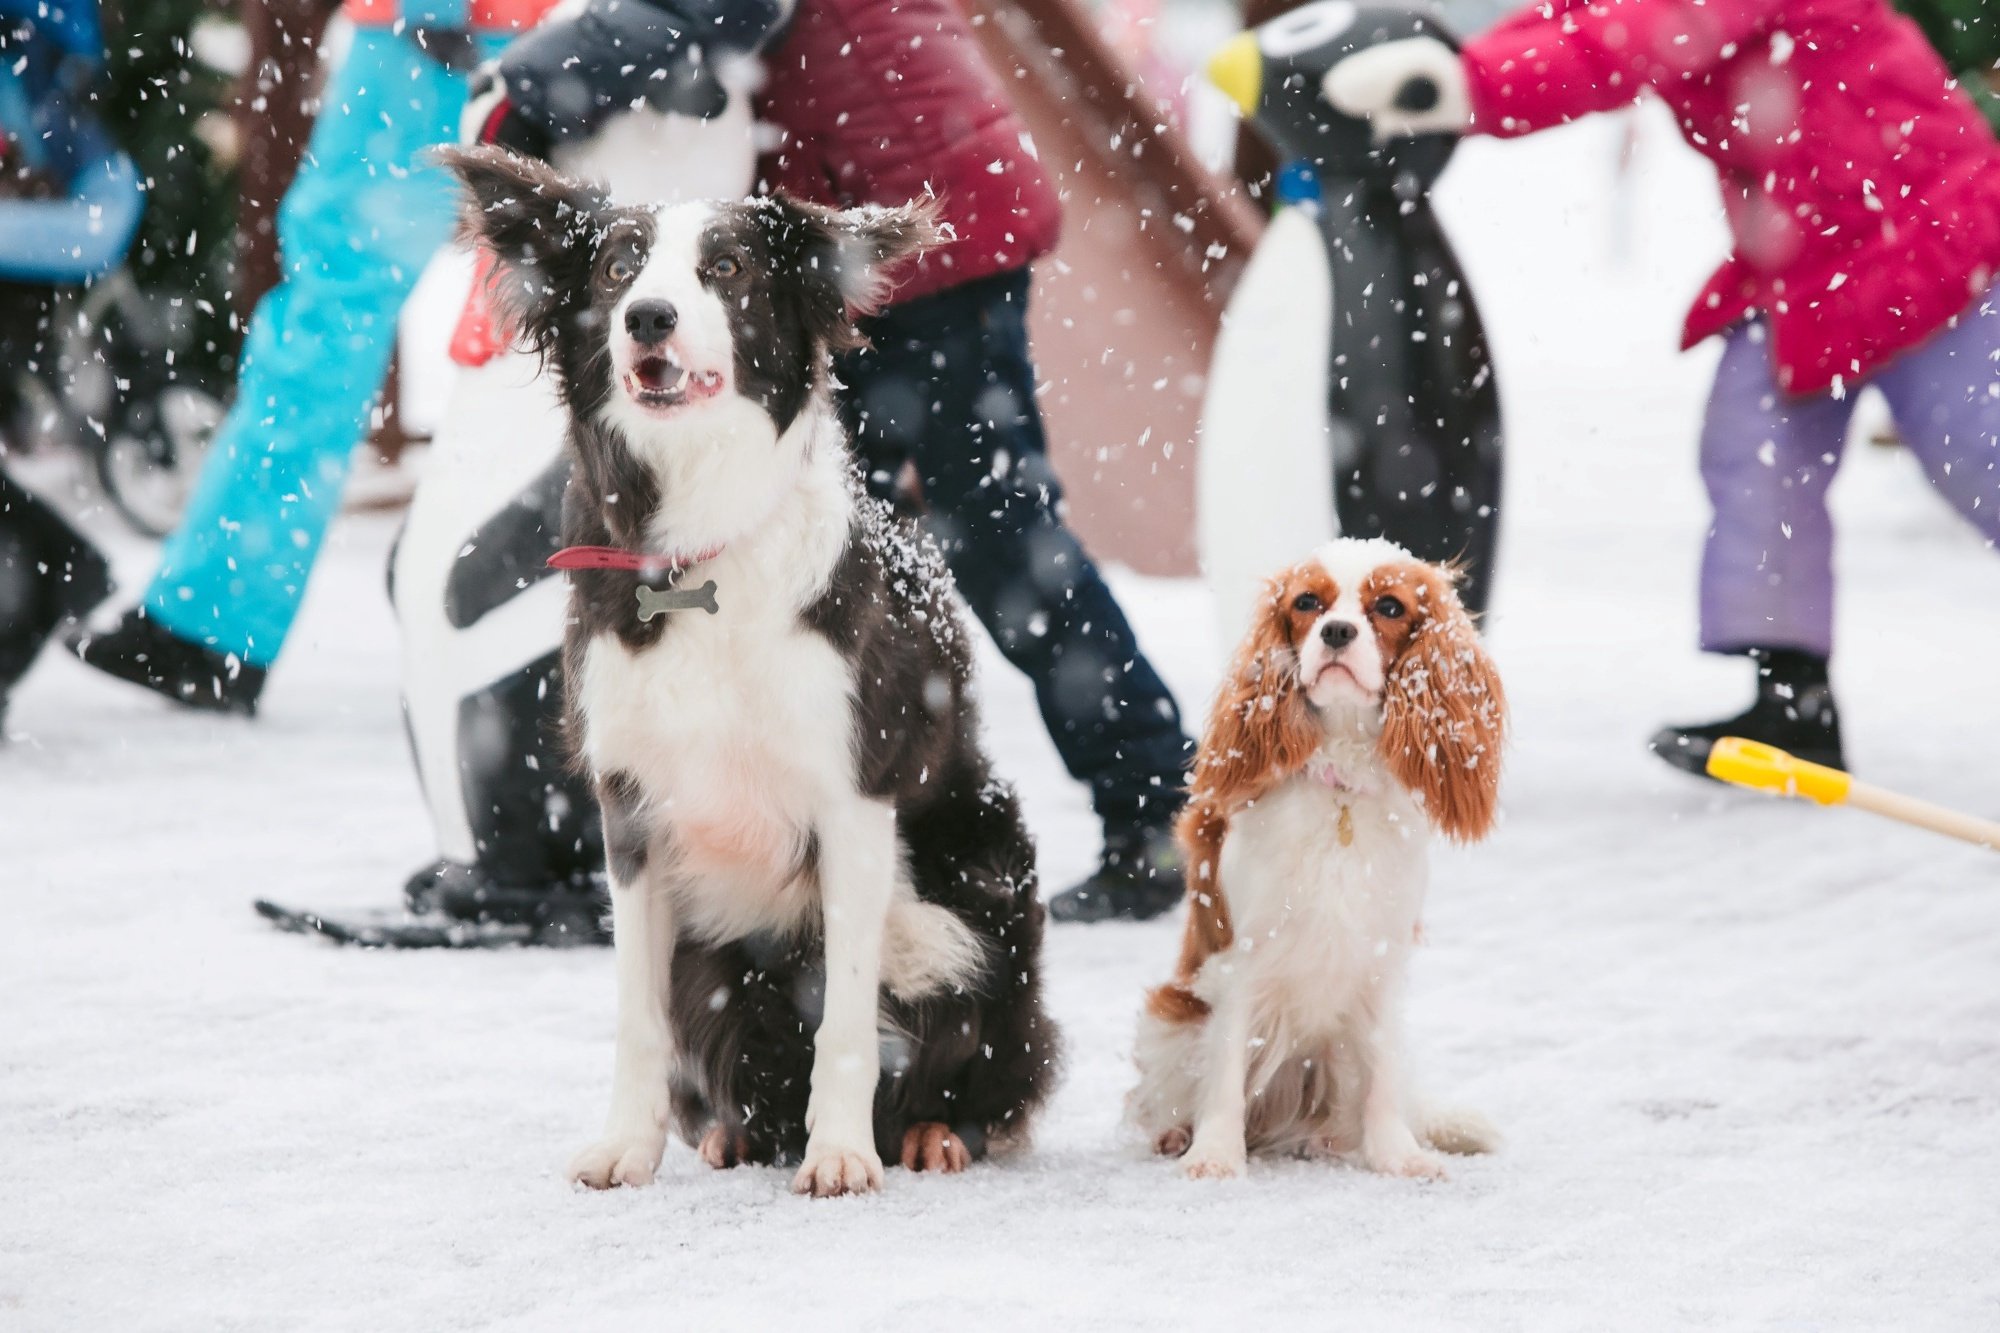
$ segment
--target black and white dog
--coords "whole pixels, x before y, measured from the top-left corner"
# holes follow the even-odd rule
[[[573,1160],[571,1177],[594,1188],[651,1181],[671,1123],[712,1165],[799,1160],[795,1189],[824,1196],[878,1188],[885,1155],[915,1169],[959,1170],[988,1147],[1019,1140],[1054,1079],[1058,1036],[1041,1006],[1034,854],[1011,791],[991,776],[968,691],[970,649],[936,551],[859,490],[833,396],[829,353],[856,341],[851,316],[880,302],[888,269],[935,239],[937,228],[922,207],[835,212],[783,199],[616,209],[596,190],[496,148],[447,153],[469,192],[463,231],[498,257],[498,303],[552,374],[568,411],[573,474],[564,503],[564,540],[596,551],[574,574],[563,661],[574,745],[602,800],[611,880],[619,1010],[611,1108],[603,1137]]]

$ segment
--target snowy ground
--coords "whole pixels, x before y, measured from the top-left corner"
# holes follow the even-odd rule
[[[780,1171],[709,1172],[676,1146],[655,1189],[601,1197],[570,1193],[557,1172],[602,1116],[610,1070],[612,979],[603,953],[365,955],[273,933],[248,911],[253,895],[324,905],[383,905],[430,851],[398,725],[392,626],[379,586],[389,521],[353,518],[338,530],[295,643],[254,726],[185,717],[50,659],[17,696],[0,784],[0,1328],[359,1328],[1082,1327],[1625,1328],[1666,1326],[1988,1328],[2000,1325],[2000,860],[1848,813],[1742,798],[1672,774],[1640,750],[1654,723],[1738,703],[1743,670],[1694,655],[1692,577],[1703,520],[1691,439],[1709,359],[1671,354],[1675,310],[1719,245],[1712,189],[1651,123],[1623,216],[1600,202],[1619,127],[1609,123],[1466,153],[1450,183],[1452,211],[1498,342],[1513,430],[1509,541],[1494,639],[1517,708],[1505,827],[1489,847],[1443,860],[1415,979],[1413,1038],[1433,1090],[1488,1112],[1509,1134],[1508,1150],[1429,1188],[1306,1164],[1261,1165],[1231,1186],[1192,1186],[1132,1149],[1116,1124],[1137,996],[1169,966],[1175,925],[1053,929],[1048,972],[1070,1045],[1068,1076],[1032,1155],[950,1180],[891,1175],[882,1196],[820,1205],[792,1198]],[[1999,815],[2000,564],[1956,526],[1900,455],[1856,446],[1841,481],[1843,685],[1857,767],[1886,784]],[[1088,817],[1033,721],[1024,687],[996,661],[986,674],[992,744],[1026,793],[1052,883],[1082,872],[1094,851]],[[1185,701],[1205,699],[1216,655],[1198,585],[1122,579],[1130,608]],[[146,575],[146,550],[120,550],[128,586]]]

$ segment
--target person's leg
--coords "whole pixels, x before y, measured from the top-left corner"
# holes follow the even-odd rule
[[[261,669],[275,660],[299,605],[321,539],[338,505],[349,462],[392,354],[399,310],[425,265],[450,233],[454,200],[448,176],[421,160],[421,151],[454,138],[464,95],[463,80],[422,54],[412,42],[381,29],[361,29],[328,87],[305,161],[280,210],[279,231],[284,277],[259,306],[248,332],[235,404],[221,427],[181,527],[169,540],[142,606],[171,634]]]
[[[1839,463],[1853,401],[1824,394],[1791,399],[1778,390],[1765,327],[1756,321],[1737,328],[1728,339],[1707,407],[1701,443],[1701,470],[1714,510],[1701,570],[1701,647],[1709,652],[1752,656],[1759,666],[1759,694],[1750,712],[1715,723],[1667,727],[1653,737],[1651,746],[1664,760],[1693,772],[1703,772],[1710,744],[1720,734],[1744,735],[1791,749],[1816,762],[1840,763],[1839,727],[1825,676],[1833,629],[1832,525],[1826,506],[1827,492]]]
[[[1174,704],[1100,573],[1064,521],[1062,487],[1050,464],[1034,390],[1025,319],[1028,275],[1023,271],[965,285],[888,311],[865,324],[872,348],[842,357],[843,409],[874,488],[884,493],[904,460],[915,463],[934,532],[965,599],[1008,659],[1032,681],[1045,723],[1071,775],[1088,784],[1113,857],[1139,862],[1139,878],[1160,881],[1158,892],[1139,895],[1169,907],[1179,896],[1178,875],[1156,874],[1140,844],[1167,827],[1181,803],[1191,747]],[[1154,859],[1166,853],[1155,835]]]
[[[57,511],[7,474],[0,450],[0,722],[4,722],[8,691],[23,677],[45,644],[64,624],[81,616],[111,592],[110,568],[92,543],[62,518]]]
[[[1701,571],[1701,648],[1710,653],[1739,654],[1751,648],[1793,648],[1825,656],[1831,654],[1833,623],[1832,525],[1825,498],[1839,463],[1854,400],[1824,394],[1790,399],[1776,387],[1765,326],[1752,322],[1730,334],[1707,407],[1701,442],[1701,471],[1714,511]]]
[[[2000,301],[1991,292],[1949,328],[1892,362],[1872,381],[1883,391],[1902,437],[1925,470],[1932,485],[1982,533],[1989,546],[2000,547]]]

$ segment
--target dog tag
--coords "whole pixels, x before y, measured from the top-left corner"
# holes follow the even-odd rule
[[[641,584],[636,590],[639,607],[638,618],[642,623],[649,622],[656,616],[667,612],[685,610],[703,610],[712,615],[720,612],[715,594],[717,585],[712,579],[697,588],[656,590]]]

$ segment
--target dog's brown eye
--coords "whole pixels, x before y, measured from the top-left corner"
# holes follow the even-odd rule
[[[1375,613],[1385,619],[1399,619],[1407,612],[1404,604],[1394,596],[1384,595],[1376,601],[1373,608]]]
[[[1310,592],[1306,592],[1298,595],[1292,603],[1292,608],[1295,612],[1309,614],[1318,612],[1324,609],[1324,603],[1318,595]]]
[[[615,283],[623,283],[629,280],[633,275],[633,268],[629,262],[621,258],[614,258],[607,267],[606,274],[609,280]]]
[[[740,264],[733,256],[725,255],[715,260],[711,267],[711,271],[715,277],[722,279],[734,278],[740,271]]]

